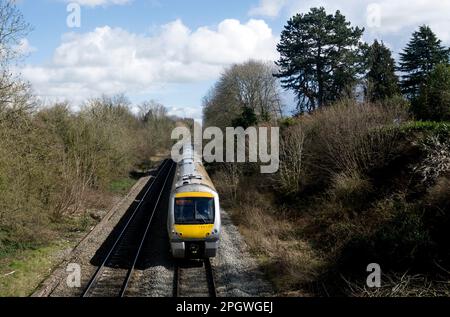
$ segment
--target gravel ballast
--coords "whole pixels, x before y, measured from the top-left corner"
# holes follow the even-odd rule
[[[112,210],[101,221],[77,246],[33,295],[38,296],[72,297],[80,295],[98,266],[91,264],[99,262],[93,258],[99,257],[99,249],[105,248],[105,240],[110,239],[113,231],[150,178],[146,177],[139,180],[125,198]],[[215,276],[217,295],[223,297],[270,296],[274,293],[269,283],[250,254],[246,245],[236,226],[234,226],[227,212],[222,211],[222,230],[219,251],[217,257],[211,260]],[[143,256],[144,260],[142,266],[137,268],[130,282],[126,296],[141,297],[173,297],[175,263],[170,254],[169,245],[166,229],[166,222],[168,193],[158,209],[151,227],[150,236],[145,246]],[[68,287],[66,281],[68,274],[65,269],[69,263],[78,263],[81,267],[81,287],[75,288]]]

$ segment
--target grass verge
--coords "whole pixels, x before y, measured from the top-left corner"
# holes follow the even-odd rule
[[[52,270],[62,259],[65,250],[74,246],[76,241],[61,240],[48,245],[20,251],[2,258],[0,258],[0,297],[21,297],[30,296],[39,284],[50,274]]]

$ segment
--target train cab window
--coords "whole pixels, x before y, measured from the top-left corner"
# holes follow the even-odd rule
[[[175,221],[176,224],[204,224],[202,223],[210,224],[214,223],[214,198],[176,198],[175,201],[174,211]]]

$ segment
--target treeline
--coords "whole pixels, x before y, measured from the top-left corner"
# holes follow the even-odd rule
[[[370,45],[361,41],[364,30],[351,25],[341,13],[327,14],[323,8],[314,8],[306,14],[298,14],[288,21],[278,45],[281,58],[274,65],[253,61],[233,66],[225,71],[204,101],[204,119],[207,125],[230,126],[275,125],[281,127],[280,171],[273,175],[261,175],[254,164],[227,163],[210,167],[211,174],[220,192],[223,205],[229,209],[263,268],[280,294],[291,295],[410,296],[448,296],[450,292],[447,281],[450,264],[447,229],[450,224],[450,122],[450,80],[449,51],[427,26],[420,26],[396,63],[390,50],[379,40]],[[366,283],[368,263],[380,263],[383,273],[382,289],[368,289]],[[283,117],[280,88],[291,90],[297,97],[297,107],[293,117]]]
[[[354,26],[338,11],[334,14],[327,14],[324,8],[314,8],[306,14],[297,14],[289,20],[282,33],[280,42],[277,47],[281,57],[276,63],[280,70],[276,75],[281,81],[283,87],[292,90],[296,95],[298,100],[297,109],[299,113],[309,112],[347,97],[356,98],[372,102],[386,99],[402,93],[412,104],[412,112],[417,119],[431,120],[449,120],[449,64],[450,50],[444,46],[428,26],[424,25],[414,32],[410,41],[400,55],[400,61],[396,63],[389,48],[377,40],[370,45],[361,40],[365,29]]]
[[[281,101],[280,87],[291,90],[297,98],[296,115],[309,113],[322,107],[327,107],[344,98],[348,98],[368,102],[382,102],[387,99],[401,96],[410,103],[409,111],[417,120],[450,120],[450,68],[449,64],[450,50],[444,46],[428,26],[424,25],[414,32],[409,43],[400,55],[400,61],[396,63],[389,48],[382,41],[376,40],[370,45],[362,41],[364,29],[352,26],[339,11],[330,15],[322,8],[313,8],[308,14],[298,14],[289,20],[283,31],[277,48],[281,58],[274,64],[256,61],[251,61],[238,65],[234,65],[225,71],[219,80],[204,99],[203,108],[204,119],[207,124],[220,127],[231,126],[249,126],[262,123],[276,123],[283,113],[284,106]]]
[[[154,155],[170,146],[170,132],[174,125],[174,121],[168,117],[163,107],[156,104],[150,107],[146,104],[141,115],[134,115],[130,110],[130,104],[124,96],[98,98],[86,102],[80,111],[72,112],[68,103],[55,104],[49,107],[29,108],[23,109],[21,105],[16,104],[0,110],[0,250],[15,249],[31,244],[37,244],[52,236],[54,224],[61,223],[74,216],[85,215],[88,208],[97,207],[96,202],[88,199],[94,194],[108,191],[112,182],[127,177],[131,171]]]
[[[0,256],[45,242],[54,241],[71,230],[78,230],[77,226],[87,218],[87,210],[110,208],[111,200],[110,189],[115,182],[127,178],[132,170],[149,167],[149,158],[171,147],[170,132],[175,125],[175,119],[169,116],[165,107],[153,101],[144,102],[138,106],[138,113],[133,113],[131,103],[124,95],[106,96],[89,100],[83,103],[79,111],[72,111],[69,102],[44,104],[35,98],[31,87],[10,70],[21,59],[20,42],[31,30],[13,1],[0,1],[0,232]]]

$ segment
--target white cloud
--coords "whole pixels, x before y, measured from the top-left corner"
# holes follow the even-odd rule
[[[37,51],[37,48],[33,47],[26,38],[24,38],[20,40],[18,45],[15,48],[15,50],[18,54],[23,55],[27,55],[36,51]]]
[[[83,6],[94,7],[98,6],[117,5],[122,5],[127,4],[133,1],[134,0],[66,0],[66,2],[75,3],[77,3]]]
[[[255,7],[254,7],[249,11],[249,15],[254,16],[260,16],[275,17],[279,15],[281,10],[282,10],[288,2],[288,0],[260,0],[259,5]]]
[[[260,0],[259,6],[250,10],[249,14],[260,16],[277,16],[284,10],[287,18],[297,13],[307,13],[311,7],[315,7],[324,6],[329,13],[340,10],[353,24],[366,27],[369,33],[384,35],[391,35],[400,34],[409,36],[412,29],[416,29],[418,25],[424,24],[428,24],[444,42],[450,43],[450,0],[340,0]],[[374,4],[380,9],[380,24],[374,27],[367,24],[368,14],[367,7]]]
[[[106,26],[97,28],[91,32],[82,34],[70,33],[64,35],[61,43],[54,53],[52,60],[48,64],[37,66],[27,65],[21,71],[24,77],[32,83],[38,95],[48,98],[66,98],[80,100],[103,93],[110,94],[122,92],[130,94],[143,94],[155,91],[165,84],[184,83],[215,79],[225,66],[250,59],[273,60],[277,58],[276,45],[277,39],[264,21],[251,19],[245,24],[233,19],[221,21],[216,28],[202,27],[192,31],[179,20],[174,21],[161,27],[154,35],[142,35],[131,33],[123,29]]]
[[[383,0],[378,2],[381,10],[381,23],[380,28],[383,33],[398,32],[402,31],[402,29],[412,27],[423,24],[429,24],[441,39],[448,42],[450,39],[450,20],[449,16],[450,12],[450,0],[397,0],[395,1]]]
[[[200,121],[202,117],[202,111],[201,107],[195,106],[191,107],[169,107],[168,110],[168,114],[182,118],[192,118],[198,121]]]

